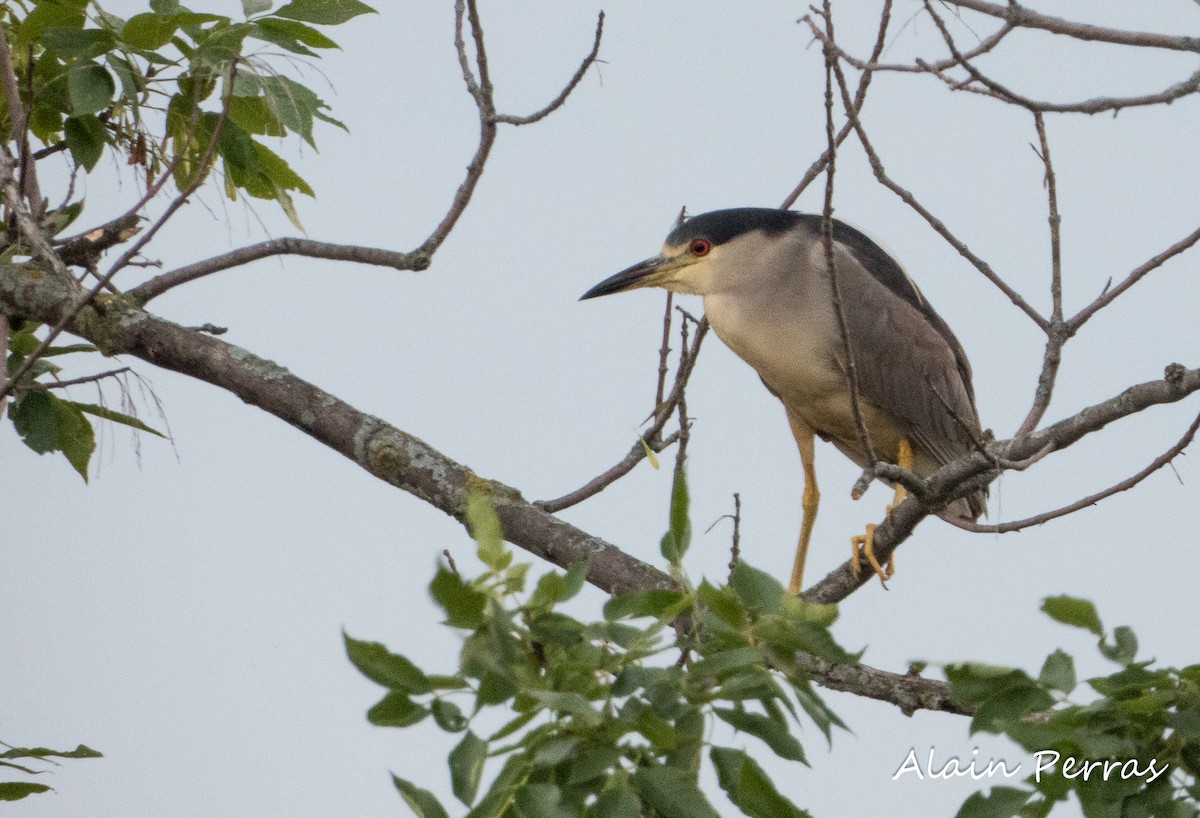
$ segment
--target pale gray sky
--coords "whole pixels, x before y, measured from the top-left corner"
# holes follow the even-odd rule
[[[125,432],[107,429],[87,487],[61,458],[36,458],[5,428],[0,438],[2,504],[0,740],[19,745],[94,746],[105,759],[68,762],[44,780],[59,791],[8,806],[12,816],[404,815],[388,770],[435,790],[453,811],[444,757],[456,740],[430,726],[403,731],[370,727],[363,715],[382,693],[345,661],[339,631],[385,643],[423,665],[451,669],[457,647],[424,591],[443,547],[469,568],[471,544],[457,524],[270,417],[214,388],[130,360],[164,402],[176,446],[146,438],[137,457]],[[645,292],[578,304],[589,285],[656,251],[679,209],[778,204],[824,146],[821,56],[799,18],[806,3],[613,2],[607,11],[602,60],[563,109],[538,126],[503,130],[474,203],[428,272],[399,273],[299,258],[266,261],[177,289],[153,304],[168,319],[229,326],[228,337],[532,498],[557,497],[622,457],[652,400],[663,297]],[[910,660],[985,660],[1036,669],[1057,646],[1075,655],[1081,677],[1110,672],[1085,633],[1055,625],[1037,610],[1042,597],[1065,592],[1095,600],[1107,626],[1133,625],[1145,656],[1176,665],[1197,661],[1195,585],[1200,559],[1192,513],[1200,504],[1195,453],[1103,505],[1020,535],[971,536],[931,519],[900,550],[889,592],[871,584],[845,602],[835,636],[872,666],[902,671]],[[303,72],[353,133],[324,127],[295,163],[319,194],[297,204],[311,238],[410,249],[437,223],[473,151],[478,125],[453,52],[451,3],[380,4],[381,13],[330,32],[345,49]],[[877,76],[864,119],[889,170],[1041,310],[1049,304],[1049,249],[1041,171],[1030,115],[911,76]],[[1166,108],[1049,120],[1061,200],[1067,312],[1197,225],[1197,100]],[[729,527],[699,534],[743,496],[743,556],[784,578],[799,522],[800,465],[781,410],[749,368],[711,338],[689,392],[694,529],[689,575],[724,577]],[[1030,403],[1042,352],[1034,325],[872,177],[859,149],[839,155],[837,212],[886,242],[958,335],[971,358],[983,424],[1009,436]],[[814,767],[772,766],[783,791],[815,815],[952,815],[976,782],[890,780],[909,750],[1033,763],[1015,744],[967,733],[966,719],[922,712],[909,720],[889,706],[831,692],[827,699],[854,732],[836,734],[830,755],[815,729],[802,736]],[[1184,256],[1155,273],[1095,320],[1068,347],[1050,421],[1161,374],[1165,363],[1198,361],[1196,258]],[[1060,505],[1134,473],[1174,442],[1197,411],[1195,399],[1136,417],[993,487],[990,520],[1010,520]],[[507,112],[526,113],[550,100],[589,48],[599,4],[534,0],[515,8],[482,4],[499,103]],[[1160,90],[1196,69],[1188,55],[1131,52],[1033,34],[1015,37],[984,67],[1029,95],[1064,100]],[[646,467],[563,517],[653,563],[666,517],[671,472]],[[151,246],[168,268],[260,239],[295,233],[272,206],[256,202],[256,216],[211,190]],[[857,504],[847,498],[859,470],[827,445],[816,454],[824,497],[809,568],[815,579],[847,558],[847,538],[880,516],[889,492],[877,485]],[[1116,26],[1178,33],[1195,31],[1200,9],[1185,1],[1053,3],[1053,13]],[[88,224],[122,210],[135,188],[108,182],[121,169],[106,164],[88,185]],[[875,4],[842,4],[841,37],[866,55],[875,29]],[[897,30],[888,59],[943,53],[926,19]],[[907,21],[920,4],[901,0],[895,21]],[[797,208],[820,208],[818,184]]]

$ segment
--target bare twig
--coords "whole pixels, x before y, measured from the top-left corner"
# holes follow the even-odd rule
[[[1040,525],[1096,504],[1103,500],[1116,494],[1131,489],[1155,472],[1168,464],[1191,444],[1200,426],[1200,415],[1198,415],[1178,442],[1139,472],[1101,491],[1087,496],[1060,508],[1015,521],[996,524],[981,524],[960,520],[952,521],[959,527],[972,532],[983,533],[1006,533]]]
[[[1049,407],[1061,361],[1063,347],[1071,334],[1063,316],[1061,240],[1061,218],[1058,208],[1057,186],[1043,114],[1034,110],[1033,115],[1040,144],[1040,155],[1045,167],[1045,184],[1048,200],[1048,217],[1051,251],[1051,284],[1052,310],[1047,335],[1043,364],[1036,389],[1033,403],[1026,417],[1016,432],[1014,437],[1023,437],[1033,431]]]
[[[586,73],[597,60],[603,32],[605,12],[601,11],[598,16],[596,31],[592,48],[572,77],[556,97],[546,106],[533,114],[525,116],[516,116],[501,114],[495,114],[492,119],[497,122],[519,126],[534,123],[539,121],[560,108],[582,80]]]
[[[668,363],[668,358],[670,351],[669,343],[672,317],[673,292],[668,290],[666,294],[666,300],[664,313],[662,342],[659,352],[659,366],[654,405],[654,416],[657,418],[663,404],[666,380],[669,368]]]
[[[945,71],[958,65],[959,61],[953,57],[933,63],[926,62],[915,64],[885,64],[877,62],[879,54],[873,54],[872,58],[864,61],[851,55],[835,43],[832,44],[840,59],[861,71],[900,73],[924,73]],[[994,33],[981,41],[979,45],[961,55],[968,60],[988,53],[995,49],[1007,35],[1016,27],[1007,23]],[[831,43],[825,39],[824,34],[818,35],[824,45],[829,46]]]
[[[830,276],[833,304],[845,356],[846,376],[850,397],[851,411],[858,439],[866,455],[867,467],[873,467],[877,459],[861,409],[857,367],[845,314],[833,244],[832,228],[834,181],[836,166],[836,149],[833,120],[834,99],[833,94],[833,65],[836,61],[836,56],[832,50],[825,50],[826,69],[825,106],[826,132],[828,160],[825,173],[826,180],[822,221],[822,240],[826,266]],[[831,0],[824,0],[823,16],[825,20],[826,34],[831,41],[835,39],[831,7]],[[849,106],[852,102],[847,98],[845,102]]]
[[[807,187],[823,171],[833,154],[827,147],[820,157],[810,166],[801,179],[780,205],[780,209],[786,210],[792,206]],[[886,43],[886,36],[890,21],[892,0],[885,0],[881,15],[878,33],[871,57],[872,64],[878,60]],[[855,95],[854,106],[856,112],[861,112],[874,70],[864,66]],[[852,124],[848,121],[843,124],[834,141],[834,152],[848,136],[852,129]]]
[[[577,504],[597,494],[632,470],[645,457],[647,448],[656,452],[663,450],[679,440],[681,431],[660,439],[661,431],[678,405],[695,365],[701,345],[709,329],[708,321],[705,317],[698,322],[690,347],[682,349],[680,353],[681,358],[671,393],[666,399],[651,426],[634,445],[622,460],[578,489],[553,500],[537,501],[534,505],[548,512],[553,513]]]
[[[286,237],[261,242],[163,273],[130,290],[127,295],[144,304],[175,287],[212,274],[247,264],[260,259],[278,255],[294,255],[340,261],[348,261],[369,265],[389,267],[398,270],[420,271],[428,267],[431,259],[421,252],[403,253],[379,248],[331,243],[291,237]]]
[[[120,375],[128,372],[132,369],[127,366],[91,375],[79,377],[73,379],[56,381],[52,383],[37,384],[38,389],[42,390],[59,389],[82,384],[95,383],[103,379]]]
[[[946,225],[919,202],[912,193],[890,178],[885,170],[881,159],[867,136],[860,119],[853,108],[845,76],[838,61],[834,60],[831,64],[841,92],[844,107],[877,179],[924,219],[951,246],[1009,298],[1009,300],[1045,331],[1050,324],[993,270],[989,264],[970,250]],[[811,28],[818,30],[813,21],[807,20]]]
[[[468,0],[470,22],[475,45],[475,64],[480,76],[477,81],[471,68],[463,35],[463,22],[466,11],[463,0],[455,0],[455,45],[466,86],[479,111],[480,138],[476,151],[468,166],[466,178],[459,186],[445,215],[416,252],[431,257],[443,243],[462,215],[470,201],[481,177],[497,135],[497,127],[486,51],[475,0]]]
[[[1200,227],[1195,231],[1161,252],[1130,272],[1128,276],[1115,286],[1106,286],[1101,295],[1067,322],[1068,329],[1073,334],[1085,323],[1099,311],[1110,304],[1117,298],[1149,273],[1161,266],[1170,259],[1188,250],[1200,242]]]
[[[731,556],[729,565],[730,573],[730,581],[732,581],[732,573],[736,568],[740,560],[740,533],[741,511],[741,503],[740,494],[736,492],[733,495],[735,507],[733,518],[733,529],[731,545]]]
[[[973,65],[971,55],[959,52],[946,25],[934,9],[930,0],[925,0],[926,11],[934,21],[952,55],[951,59],[934,65],[921,60],[917,60],[917,67],[938,77],[953,90],[963,90],[980,94],[1023,107],[1033,112],[1052,113],[1080,113],[1092,115],[1110,111],[1114,112],[1127,108],[1169,103],[1200,90],[1200,71],[1158,93],[1127,97],[1099,97],[1076,102],[1058,103],[1035,100],[1012,90],[986,75]],[[957,81],[943,73],[948,67],[962,67],[980,87],[971,85],[969,81]]]

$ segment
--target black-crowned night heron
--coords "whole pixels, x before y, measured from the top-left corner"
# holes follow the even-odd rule
[[[845,353],[822,236],[822,216],[762,208],[739,208],[712,212],[690,218],[667,236],[661,253],[612,276],[589,290],[583,299],[645,287],[660,287],[675,292],[702,296],[708,321],[720,339],[757,372],[769,391],[781,400],[800,452],[805,480],[801,530],[789,591],[800,593],[808,546],[820,499],[814,467],[814,434],[831,443],[864,469],[869,461],[854,420]],[[860,412],[875,457],[925,476],[972,450],[980,432],[968,360],[957,339],[893,257],[857,229],[833,219],[833,251],[848,340],[857,373]],[[860,552],[883,579],[891,575],[892,565],[881,566],[873,554],[873,525],[851,542],[856,570]],[[986,491],[954,501],[941,514],[975,521],[985,509]],[[894,504],[903,499],[903,488],[897,488]]]

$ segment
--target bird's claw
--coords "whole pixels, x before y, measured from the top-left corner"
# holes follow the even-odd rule
[[[882,585],[886,589],[886,581],[895,574],[894,555],[889,555],[886,566],[880,563],[874,553],[874,533],[877,528],[876,524],[868,524],[865,533],[851,538],[852,548],[851,567],[856,577],[860,575],[862,570],[862,562],[864,558],[879,578]]]

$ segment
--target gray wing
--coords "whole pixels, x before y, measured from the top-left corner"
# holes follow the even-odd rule
[[[840,254],[838,269],[861,393],[890,416],[904,434],[928,451],[942,465],[970,452],[980,427],[974,400],[969,362],[958,342],[892,258],[871,243],[874,253],[855,252],[857,247],[841,243],[846,254]],[[903,282],[910,288],[908,297],[897,297],[896,284]]]

